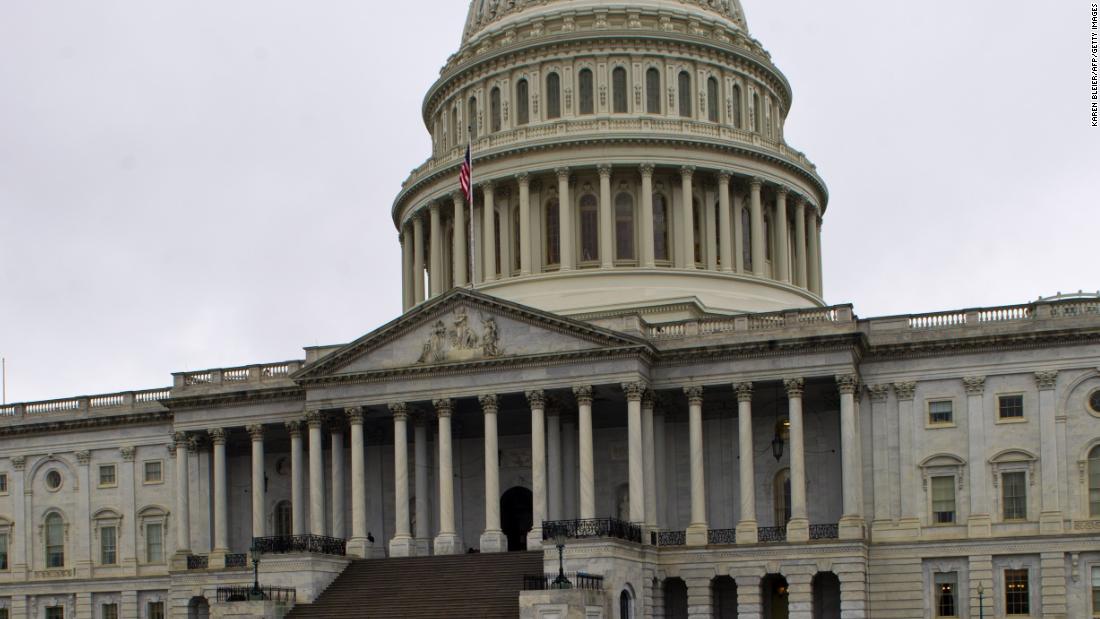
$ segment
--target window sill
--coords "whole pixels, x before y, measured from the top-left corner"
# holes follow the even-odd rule
[[[998,418],[995,423],[995,424],[999,425],[1004,424],[1014,424],[1027,423],[1028,419],[1025,417],[1012,417],[1008,418]]]
[[[158,480],[154,481],[144,480],[142,485],[161,485],[165,482],[162,480]]]
[[[112,483],[114,484],[99,484],[96,489],[107,489],[116,488],[118,487],[117,483]]]
[[[928,429],[944,429],[953,428],[957,427],[956,423],[952,422],[944,422],[942,423],[926,423],[925,428]]]

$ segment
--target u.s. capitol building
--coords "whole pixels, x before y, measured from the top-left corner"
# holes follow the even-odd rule
[[[404,315],[348,344],[305,348],[304,359],[176,373],[170,387],[0,407],[0,619],[227,617],[250,596],[255,547],[264,612],[336,617],[339,604],[368,616],[416,616],[400,587],[411,585],[444,616],[828,618],[1004,617],[1083,618],[1100,614],[1100,297],[1061,295],[1015,306],[867,318],[825,300],[821,246],[829,192],[811,162],[783,139],[792,88],[748,29],[739,0],[474,0],[458,50],[424,98],[423,117],[433,143],[431,157],[407,178],[390,212],[400,238]],[[458,605],[441,581],[393,582],[408,564],[429,570],[433,561],[451,561],[449,572],[504,591],[505,611]],[[473,205],[459,192],[458,170],[469,142],[474,153]],[[534,575],[483,571],[508,556],[534,557]],[[572,589],[554,588],[559,542]],[[376,569],[357,593],[355,573]]]

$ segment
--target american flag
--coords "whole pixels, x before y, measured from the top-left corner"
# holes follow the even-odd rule
[[[466,199],[467,204],[472,205],[473,200],[471,176],[472,172],[472,154],[471,147],[468,143],[463,162],[460,168],[459,177],[460,186]]]

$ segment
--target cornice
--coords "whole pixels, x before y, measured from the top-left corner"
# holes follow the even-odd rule
[[[719,361],[790,356],[801,354],[828,352],[849,352],[853,354],[854,361],[857,365],[862,358],[867,344],[864,334],[856,332],[833,335],[761,340],[662,350],[655,364],[658,367],[680,365],[686,362]]]
[[[205,394],[199,395],[170,398],[162,402],[166,407],[173,411],[224,407],[239,404],[278,401],[305,401],[305,391],[298,386],[266,389],[259,389]]]
[[[114,427],[168,423],[172,422],[173,414],[169,411],[153,411],[120,415],[91,417],[5,426],[0,426],[0,437],[11,437],[80,430],[87,430]]]
[[[1030,349],[1045,347],[1053,345],[1079,345],[1100,343],[1100,327],[1016,333],[1005,333],[964,337],[955,337],[925,341],[907,341],[895,343],[871,345],[867,348],[866,361],[875,361],[902,358],[914,358],[953,355],[961,353],[975,353]]]

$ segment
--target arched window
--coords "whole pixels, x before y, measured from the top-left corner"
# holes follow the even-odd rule
[[[596,196],[589,193],[580,198],[580,221],[581,255],[581,262],[591,262],[599,260],[598,234],[598,204]]]
[[[742,236],[741,241],[743,264],[745,270],[751,272],[753,268],[752,259],[751,217],[748,208],[741,208],[741,222]]]
[[[772,137],[772,128],[773,108],[772,103],[770,99],[767,99],[765,107],[766,111],[765,118],[765,132],[767,137]]]
[[[774,482],[773,489],[775,526],[785,526],[787,522],[791,519],[791,490],[790,471],[787,467],[777,472]]]
[[[678,78],[679,102],[679,114],[683,117],[692,117],[692,104],[691,81],[690,74],[686,71],[680,71]]]
[[[675,577],[666,579],[663,584],[664,602],[664,617],[667,619],[688,619],[688,599],[686,583],[680,578]]]
[[[633,195],[622,191],[615,197],[615,228],[616,260],[636,260],[634,224],[635,220]]]
[[[761,129],[761,117],[763,112],[761,108],[759,95],[753,92],[752,101],[753,131],[760,133]]]
[[[546,114],[548,119],[553,119],[560,118],[561,114],[561,97],[560,78],[559,74],[555,72],[550,72],[546,78]]]
[[[1090,517],[1100,517],[1100,445],[1092,449],[1089,456],[1089,495]]]
[[[633,619],[633,598],[629,590],[623,589],[620,594],[619,601],[619,616],[623,619]]]
[[[459,143],[460,137],[460,132],[458,128],[458,105],[452,108],[450,118],[450,146],[454,147]]]
[[[735,128],[741,129],[743,124],[742,117],[742,92],[740,86],[735,84],[733,87],[731,98],[731,103],[732,117],[731,122]]]
[[[517,125],[526,125],[529,121],[529,89],[527,79],[522,79],[517,82],[516,91],[516,121]]]
[[[718,103],[718,82],[716,78],[710,76],[707,85],[708,120],[712,122],[718,122],[719,118]]]
[[[501,130],[501,93],[499,88],[495,87],[491,91],[490,96],[491,118],[491,132],[497,132]]]
[[[694,243],[693,250],[693,259],[695,263],[703,263],[703,250],[704,232],[703,219],[704,215],[699,199],[693,199],[693,206],[692,210],[693,220],[693,239]]]
[[[559,227],[559,203],[556,197],[547,201],[545,208],[545,236],[546,244],[545,259],[547,265],[556,265],[560,263],[560,248],[559,244],[560,240]]]
[[[654,255],[654,259],[660,261],[669,261],[669,214],[666,200],[663,194],[659,193],[653,193],[653,211]]]
[[[288,536],[292,535],[292,511],[290,501],[283,500],[278,502],[275,507],[274,520],[274,528],[276,536]]]
[[[618,113],[626,113],[628,97],[627,90],[627,73],[625,68],[621,67],[616,67],[612,73],[613,108],[613,112]]]
[[[45,544],[46,566],[49,568],[60,568],[64,567],[64,523],[60,514],[54,512],[47,515],[44,522],[45,534]]]
[[[711,581],[713,617],[716,619],[736,619],[738,615],[737,606],[737,585],[733,578],[729,576],[720,576],[715,578]]]
[[[593,72],[589,69],[583,69],[578,73],[579,99],[579,114],[594,114],[593,77]]]
[[[469,131],[469,137],[470,141],[476,140],[478,136],[477,113],[477,98],[471,97],[468,102],[467,119]]]
[[[660,71],[656,68],[649,68],[646,73],[646,112],[652,114],[661,114],[661,88]]]

